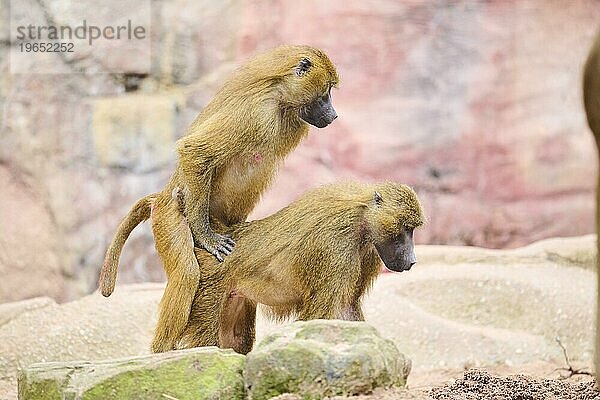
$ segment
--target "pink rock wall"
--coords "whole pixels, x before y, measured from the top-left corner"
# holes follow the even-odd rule
[[[4,110],[0,130],[0,187],[13,189],[0,191],[0,209],[16,211],[24,206],[23,217],[0,222],[0,301],[51,293],[61,301],[94,290],[103,253],[119,221],[136,199],[161,188],[175,164],[174,143],[233,67],[257,51],[283,43],[305,43],[323,48],[337,65],[342,82],[332,95],[340,117],[327,129],[312,129],[310,136],[286,162],[273,187],[251,217],[263,217],[284,206],[308,188],[338,179],[397,180],[414,186],[423,200],[430,223],[416,235],[418,243],[470,244],[491,247],[513,247],[551,236],[575,235],[593,232],[595,158],[581,103],[581,69],[590,43],[600,24],[600,4],[597,0],[413,1],[259,1],[244,0],[228,1],[162,1],[154,5],[152,69],[129,72],[146,74],[135,93],[125,93],[123,82],[131,77],[103,75],[9,75],[6,47],[0,47],[0,103]],[[164,279],[147,225],[135,231],[122,256],[119,283]],[[68,22],[70,0],[46,3],[31,2],[31,9]],[[89,71],[108,62],[136,65],[126,60],[96,60],[93,52],[68,65]],[[155,123],[104,113],[111,98],[119,99],[119,114],[165,116]],[[54,292],[32,279],[32,271],[52,278]],[[27,269],[23,265],[27,259],[36,264]],[[6,40],[6,29],[1,28],[0,39]],[[41,228],[46,234],[33,241]]]
[[[304,188],[345,177],[373,180],[392,179],[412,184],[422,197],[431,221],[417,236],[418,242],[465,244],[493,247],[515,247],[545,237],[593,232],[593,180],[596,169],[592,138],[587,130],[581,104],[581,67],[593,35],[600,25],[600,4],[596,1],[567,2],[557,1],[427,2],[421,1],[368,3],[338,1],[317,8],[311,1],[292,8],[282,1],[268,4],[277,11],[269,13],[255,2],[249,6],[241,34],[240,59],[257,49],[285,42],[307,42],[324,48],[339,67],[342,83],[334,97],[340,117],[328,130],[314,130],[311,137],[288,161],[278,181],[254,215],[264,216],[295,198]]]

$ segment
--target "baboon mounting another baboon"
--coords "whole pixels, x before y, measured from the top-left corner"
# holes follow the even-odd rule
[[[205,251],[196,248],[196,254],[202,267],[200,282],[193,304],[189,320],[178,342],[178,348],[215,345],[245,354],[251,350],[254,342],[256,306],[262,303],[276,320],[294,316],[300,320],[326,319],[364,320],[360,301],[379,273],[382,260],[386,267],[394,271],[408,270],[416,261],[413,246],[413,230],[424,223],[423,210],[415,193],[409,186],[393,183],[371,184],[337,183],[309,191],[294,202],[273,215],[261,220],[236,224],[225,232],[236,240],[236,250],[220,264]]]
[[[99,282],[102,294],[108,297],[114,289],[119,256],[130,233],[138,224],[151,217],[156,247],[167,275],[167,285],[160,306],[158,327],[151,347],[153,353],[172,350],[187,321],[200,276],[200,267],[194,253],[194,246],[201,247],[221,261],[232,252],[235,244],[232,238],[217,232],[223,228],[244,221],[274,177],[283,158],[292,151],[307,134],[310,124],[320,128],[329,125],[337,116],[331,101],[331,88],[337,86],[339,79],[334,65],[322,50],[306,46],[282,46],[256,56],[235,72],[191,125],[186,135],[177,142],[179,160],[176,170],[163,190],[140,199],[121,222],[106,255]]]

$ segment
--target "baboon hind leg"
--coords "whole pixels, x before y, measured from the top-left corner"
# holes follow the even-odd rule
[[[194,298],[187,325],[178,344],[178,348],[186,348],[206,346],[219,346],[219,318],[221,310],[225,287],[224,270],[214,257],[213,255],[201,249],[195,248],[195,253],[200,265],[202,265],[201,276],[196,294]]]
[[[162,194],[155,203],[152,212],[152,225],[156,246],[167,276],[167,284],[159,308],[159,315],[154,337],[151,346],[151,351],[155,353],[173,350],[187,325],[192,304],[198,286],[200,275],[199,265],[194,252],[194,246],[191,231],[181,211],[178,201]]]
[[[220,301],[216,307],[212,307],[210,300],[202,296],[202,293],[199,293],[194,301],[188,323],[183,332],[181,342],[180,340],[178,348],[188,348],[208,346],[219,346],[219,325],[218,316]]]
[[[221,309],[219,339],[219,347],[224,348],[231,348],[238,353],[242,354],[246,354],[251,351],[254,343],[255,337],[256,304],[248,299],[232,292],[227,294]]]

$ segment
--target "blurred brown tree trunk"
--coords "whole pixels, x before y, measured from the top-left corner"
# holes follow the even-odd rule
[[[600,31],[594,42],[584,69],[583,94],[588,123],[594,135],[596,143],[596,147],[600,150]],[[600,296],[597,294],[596,325],[595,358],[595,367],[597,380],[600,381],[600,303]],[[596,233],[600,233],[600,174],[598,174],[598,183],[596,191]],[[597,239],[597,249],[598,251],[596,261],[597,271],[597,288],[600,288],[600,249],[600,235]]]

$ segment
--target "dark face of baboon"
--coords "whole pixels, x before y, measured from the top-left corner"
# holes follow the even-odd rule
[[[311,98],[309,102],[301,107],[299,113],[299,117],[306,122],[319,128],[325,127],[337,118],[337,114],[332,104],[331,97],[331,87],[337,83],[337,75],[332,67],[331,62],[319,54],[315,56],[320,63],[315,66],[309,57],[303,57],[295,68],[295,74],[298,79],[308,81],[314,92],[317,94],[316,98]]]
[[[391,237],[384,241],[383,243],[375,244],[377,251],[385,266],[392,271],[401,272],[410,269],[417,261],[414,251],[413,228],[404,227],[399,234]]]
[[[337,114],[332,104],[331,97],[331,87],[325,95],[318,98],[308,105],[301,109],[299,115],[301,119],[310,124],[319,128],[323,128],[330,124],[333,120],[337,118]]]
[[[339,78],[335,67],[327,55],[320,50],[306,46],[291,46],[275,49],[269,57],[280,62],[275,66],[280,69],[274,71],[268,79],[274,79],[275,97],[280,103],[284,109],[292,109],[302,121],[319,128],[327,127],[338,116],[332,104],[331,95],[331,87],[337,87]],[[258,59],[259,62],[253,64],[251,68],[255,69],[266,70],[272,69],[273,62],[266,59]],[[281,61],[284,58],[289,64]]]
[[[372,227],[372,242],[387,269],[398,272],[409,270],[417,261],[414,251],[413,230],[424,223],[424,217],[420,204],[414,191],[406,185],[389,183],[381,185],[374,195],[368,215],[369,223]]]

